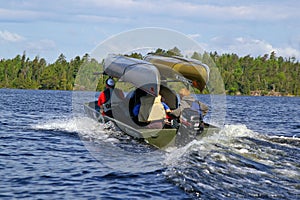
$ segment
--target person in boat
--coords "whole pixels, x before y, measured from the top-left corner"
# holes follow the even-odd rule
[[[171,113],[171,109],[170,108],[166,102],[165,98],[163,98],[165,97],[161,95],[161,101],[164,106],[165,112],[166,112],[166,116],[164,121],[165,125],[165,128],[172,128],[172,126],[171,122],[174,118],[174,116],[169,113]]]
[[[208,110],[208,106],[207,106],[203,103],[197,100],[192,96],[191,97],[190,91],[186,88],[182,88],[179,92],[180,99],[180,103],[178,108],[170,112],[169,115],[173,116],[178,119],[180,123],[182,121],[181,118],[184,112],[190,109],[190,110],[197,111],[199,115],[200,125],[200,130],[203,130],[204,126],[203,117],[207,114]]]
[[[162,96],[160,94],[156,97],[153,96],[149,94],[145,95],[147,96],[142,96],[140,99],[140,103],[136,104],[133,109],[133,115],[138,118],[138,122],[140,122],[140,125],[144,124],[146,128],[149,128],[162,129],[164,125],[164,121],[166,118],[166,113],[170,112],[171,111],[169,107],[166,103],[161,101]]]
[[[124,95],[123,92],[117,89],[115,89],[115,82],[112,78],[108,78],[106,81],[106,83],[104,91],[101,92],[98,99],[98,106],[100,107],[100,111],[103,116],[113,117],[112,111],[111,100],[113,92],[114,92],[120,97],[118,98],[124,99]]]

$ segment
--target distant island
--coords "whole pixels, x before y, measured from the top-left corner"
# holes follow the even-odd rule
[[[294,57],[286,58],[276,56],[275,52],[256,57],[253,57],[249,55],[241,57],[235,54],[224,54],[220,55],[216,52],[205,52],[201,54],[195,51],[191,58],[199,60],[209,66],[215,65],[220,73],[223,80],[226,92],[229,95],[275,96],[300,96],[300,63]],[[45,90],[81,90],[90,88],[83,88],[75,83],[78,71],[84,69],[84,73],[95,73],[95,68],[100,70],[103,65],[86,54],[81,57],[77,56],[69,61],[67,61],[64,55],[60,54],[54,63],[49,63],[43,58],[37,56],[32,60],[28,58],[25,51],[22,55],[18,55],[11,59],[6,59],[2,58],[0,61],[0,88],[36,89]],[[169,50],[157,49],[153,54],[173,56],[183,56],[178,48],[175,47]],[[96,90],[102,90],[104,86],[104,76],[101,76]],[[138,58],[142,59],[142,55],[137,52],[127,56]],[[204,95],[210,91],[203,91]]]

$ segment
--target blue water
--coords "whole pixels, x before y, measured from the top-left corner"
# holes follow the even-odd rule
[[[220,133],[207,136],[200,141],[194,141],[182,148],[159,151],[131,139],[117,130],[105,130],[107,125],[99,124],[80,113],[85,96],[88,100],[91,94],[77,93],[66,91],[41,91],[0,89],[0,199],[145,199],[300,199],[300,97],[261,97],[227,96],[226,101],[227,112],[225,125]],[[209,104],[209,97],[201,95],[201,98]],[[77,102],[73,97],[77,95],[82,98]]]

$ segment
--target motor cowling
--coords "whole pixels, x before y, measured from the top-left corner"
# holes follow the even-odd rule
[[[198,135],[202,133],[204,127],[202,126],[203,122],[202,116],[200,115],[198,111],[191,109],[184,109],[180,118],[180,125],[177,131],[176,141],[175,142],[177,146],[183,146],[195,139]]]
[[[191,131],[195,133],[195,134],[199,134],[203,131],[203,127],[202,126],[203,120],[201,114],[199,114],[199,112],[192,109],[184,109],[180,118],[181,124],[182,127],[187,130],[191,132]]]

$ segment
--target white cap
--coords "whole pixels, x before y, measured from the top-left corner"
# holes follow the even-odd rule
[[[106,80],[106,84],[111,87],[114,87],[115,85],[115,83],[113,79],[110,78]]]

